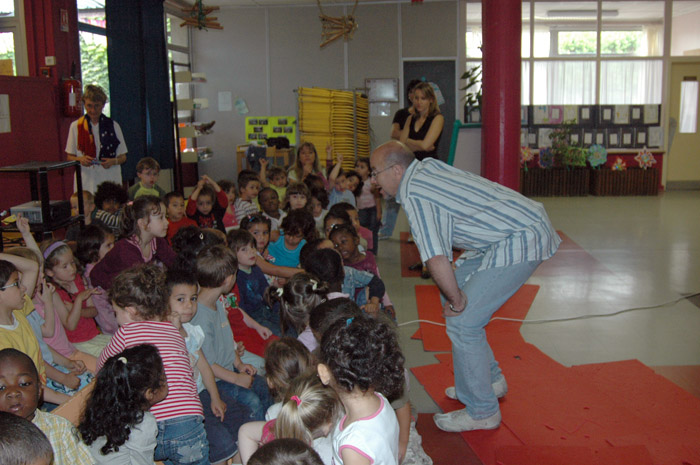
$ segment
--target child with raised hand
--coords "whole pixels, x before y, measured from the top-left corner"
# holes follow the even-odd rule
[[[166,193],[157,183],[159,175],[160,167],[159,163],[152,157],[144,157],[137,163],[136,167],[137,175],[139,182],[135,183],[128,191],[129,199],[133,201],[137,198],[144,195],[150,195],[162,198]]]
[[[278,198],[284,199],[286,195],[287,177],[285,170],[279,166],[272,166],[268,169],[268,163],[267,159],[261,159],[261,164],[260,179],[263,187],[270,187],[278,194]]]
[[[356,162],[355,170],[360,176],[362,183],[359,195],[356,193],[356,205],[359,212],[359,221],[362,226],[368,228],[373,233],[372,240],[373,246],[368,247],[376,256],[378,248],[378,232],[381,225],[382,213],[382,198],[377,188],[372,185],[370,177],[370,167],[369,158],[359,158]]]
[[[128,200],[128,193],[121,185],[109,181],[105,181],[98,185],[95,194],[95,209],[92,215],[92,221],[96,224],[100,225],[112,231],[115,236],[119,235],[121,228],[121,210]]]
[[[239,444],[242,463],[247,464],[250,457],[257,449],[261,445],[278,438],[292,438],[301,440],[312,446],[327,465],[332,463],[331,441],[327,436],[337,421],[340,410],[340,404],[334,390],[323,385],[315,373],[307,373],[291,381],[290,386],[285,394],[282,406],[277,418],[264,422],[251,422],[243,426],[239,432]]]
[[[268,251],[275,259],[275,265],[297,268],[299,264],[299,252],[306,242],[316,238],[317,234],[314,220],[312,215],[307,210],[291,210],[282,222],[282,231],[283,233],[277,241],[270,243]]]
[[[223,223],[223,219],[228,203],[228,199],[226,194],[216,182],[205,174],[198,182],[187,203],[186,212],[187,216],[195,221],[200,228],[215,228],[225,233],[225,228]]]
[[[108,334],[100,334],[95,318],[99,314],[91,296],[103,292],[96,288],[90,288],[81,273],[77,272],[77,266],[71,248],[65,243],[61,241],[49,241],[42,243],[41,249],[43,253],[45,274],[55,286],[57,293],[66,309],[65,313],[59,307],[58,311],[68,339],[75,348],[92,356],[97,357],[109,341],[110,337]]]
[[[205,335],[201,327],[190,323],[197,311],[198,285],[195,275],[185,270],[168,270],[167,275],[167,283],[169,295],[170,319],[185,339],[188,351],[194,362],[195,375],[197,382],[197,388],[204,412],[204,425],[210,446],[209,457],[211,464],[223,464],[236,453],[235,441],[238,436],[238,431],[241,425],[250,420],[251,410],[226,394],[219,393],[214,374],[202,350]]]
[[[142,344],[127,349],[107,359],[98,375],[93,389],[88,398],[80,419],[78,430],[84,443],[88,446],[96,464],[107,464],[120,463],[136,465],[149,465],[153,463],[158,429],[156,417],[148,410],[168,396],[168,386],[162,360],[158,350],[154,345]]]
[[[303,209],[310,212],[311,210],[310,202],[311,194],[307,184],[297,182],[290,185],[287,189],[286,195],[284,199],[282,207],[284,211],[289,212],[295,210]]]
[[[329,175],[329,183],[332,187],[329,193],[329,208],[340,202],[348,202],[354,206],[356,201],[354,194],[349,188],[348,183],[347,172],[343,170],[342,166],[344,157],[340,152],[336,155],[337,161]],[[327,147],[328,156],[330,160],[331,154]]]
[[[399,396],[404,386],[404,360],[395,332],[388,324],[368,316],[363,315],[334,322],[323,335],[320,348],[318,374],[323,384],[330,386],[336,391],[347,413],[336,425],[332,438],[333,460],[335,464],[397,464],[399,460],[399,425],[396,416],[387,399]]]
[[[123,212],[122,238],[117,241],[114,246],[107,254],[93,269],[91,273],[91,281],[93,286],[98,286],[106,290],[110,289],[113,279],[122,271],[139,264],[152,263],[161,263],[167,267],[172,266],[175,260],[175,254],[165,238],[167,233],[168,223],[165,217],[166,206],[159,198],[152,196],[142,196],[135,200],[132,205],[127,205]]]
[[[237,189],[235,183],[232,181],[224,179],[225,180],[220,180],[218,184],[225,193],[227,197],[228,204],[222,220],[226,232],[239,226],[239,223],[235,211],[235,202],[237,195]]]
[[[270,343],[266,348],[264,356],[265,362],[266,380],[272,396],[276,403],[270,406],[265,415],[265,420],[268,421],[277,417],[283,405],[282,401],[287,390],[293,380],[315,367],[311,353],[299,340],[289,337],[282,337]]]
[[[237,262],[235,254],[223,245],[216,245],[203,250],[197,257],[196,266],[197,279],[200,287],[196,313],[190,323],[201,327],[205,336],[202,347],[202,351],[206,357],[217,379],[217,386],[220,392],[229,396],[250,408],[252,419],[262,419],[271,402],[268,389],[263,378],[257,374],[257,368],[241,360],[224,305],[225,298],[236,282]],[[260,357],[256,357],[260,366],[264,363]]]
[[[109,292],[120,327],[97,361],[99,370],[109,358],[128,348],[144,344],[152,344],[156,346],[162,359],[169,392],[165,399],[151,407],[150,412],[155,416],[158,426],[157,444],[154,456],[155,460],[168,460],[176,464],[209,464],[209,446],[203,424],[203,411],[185,341],[179,331],[168,319],[168,293],[163,270],[156,265],[144,264],[124,271],[117,276]]]
[[[329,298],[342,296],[351,298],[367,313],[371,315],[377,314],[381,308],[380,301],[385,292],[385,287],[380,278],[368,272],[357,270],[343,265],[340,254],[336,250],[319,249],[306,256],[302,266],[306,271],[316,275],[329,286]]]
[[[256,247],[256,241],[252,234],[244,229],[239,229],[228,234],[229,247],[233,252],[237,261],[237,273],[236,278],[238,282],[239,298],[239,307],[255,321],[269,329],[277,336],[281,336],[281,322],[278,308],[271,308],[263,297],[269,285],[263,272],[257,264],[258,253]]]
[[[38,406],[42,396],[43,387],[40,374],[37,370],[37,366],[27,354],[14,348],[6,348],[0,351],[0,411],[11,413],[30,421],[44,433],[50,442],[53,449],[54,458],[53,465],[90,465],[95,464],[87,448],[74,433],[74,427],[68,420],[62,417],[41,411]]]
[[[330,288],[317,277],[308,273],[299,273],[291,277],[282,288],[270,287],[267,292],[268,300],[273,301],[279,301],[282,312],[282,334],[286,333],[288,327],[293,328],[298,335],[298,339],[312,353],[318,346],[309,325],[309,314],[311,310],[325,300]]]
[[[257,197],[261,187],[260,180],[256,172],[249,170],[244,170],[239,173],[237,180],[239,196],[236,199],[234,204],[236,217],[239,224],[244,217],[248,215],[257,213],[259,210],[255,203]]]
[[[29,465],[52,465],[54,456],[51,444],[46,436],[36,425],[25,419],[7,412],[0,412],[0,463],[6,464]]]
[[[358,247],[359,243],[359,237],[354,227],[349,224],[336,224],[331,230],[329,238],[333,242],[336,249],[341,255],[344,265],[349,266],[357,270],[369,272],[378,277],[380,276],[377,264],[374,255],[369,250],[364,253],[360,252]],[[383,308],[390,317],[395,320],[396,318],[394,307],[386,292],[382,298]]]
[[[172,244],[172,240],[176,233],[182,228],[188,226],[198,226],[196,221],[186,216],[185,211],[185,200],[183,194],[179,192],[174,191],[167,194],[163,197],[163,201],[166,207],[166,216],[168,220],[168,228],[166,237],[168,242]]]

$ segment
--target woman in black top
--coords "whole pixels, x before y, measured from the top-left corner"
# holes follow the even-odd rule
[[[433,88],[428,82],[422,82],[414,88],[413,106],[414,108],[414,114],[409,116],[403,129],[401,134],[400,141],[406,144],[414,153],[418,161],[428,157],[437,158],[437,149],[444,125],[444,118],[440,113]]]
[[[395,113],[392,124],[391,139],[400,140],[401,133],[408,117],[414,113],[413,100],[414,90],[416,86],[422,82],[422,81],[415,79],[409,82],[407,86],[407,107],[400,109]]]

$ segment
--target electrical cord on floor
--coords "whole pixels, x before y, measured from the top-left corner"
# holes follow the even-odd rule
[[[700,292],[696,292],[661,304],[643,307],[637,307],[625,309],[611,313],[601,314],[591,314],[572,317],[548,319],[529,320],[499,317],[494,317],[489,321],[494,321],[498,320],[502,321],[519,322],[525,324],[533,324],[557,322],[562,322],[578,320],[595,318],[616,316],[628,312],[661,308],[695,297],[700,296]],[[418,319],[398,324],[399,327],[415,323],[423,323],[432,324],[438,326],[446,326],[446,324],[434,321]]]

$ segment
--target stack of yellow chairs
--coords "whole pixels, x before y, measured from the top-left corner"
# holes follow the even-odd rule
[[[369,127],[369,105],[367,97],[357,91],[355,95],[355,108],[353,112],[353,92],[316,88],[298,88],[298,94],[300,143],[309,142],[315,144],[321,164],[326,167],[326,147],[328,143],[332,144],[334,153],[342,153],[344,157],[344,168],[350,168],[354,167],[355,141],[355,134],[357,139],[357,157],[368,157],[370,148]]]

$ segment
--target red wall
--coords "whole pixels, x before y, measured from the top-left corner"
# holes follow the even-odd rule
[[[80,56],[77,23],[77,5],[75,0],[24,0],[29,72],[29,77],[10,77],[0,76],[0,94],[8,94],[10,101],[11,133],[0,135],[0,165],[5,166],[33,160],[65,160],[64,147],[72,117],[63,117],[61,110],[60,79],[70,76],[72,62],[76,64],[77,72],[80,73]],[[2,174],[0,178],[0,208],[4,209],[10,206],[30,200],[27,176]],[[51,199],[67,199],[72,191],[72,173],[65,172],[62,177],[57,173],[50,175]],[[47,56],[55,56],[57,65],[51,67],[51,77],[39,77]],[[60,30],[60,9],[68,11],[69,28],[67,32]]]

